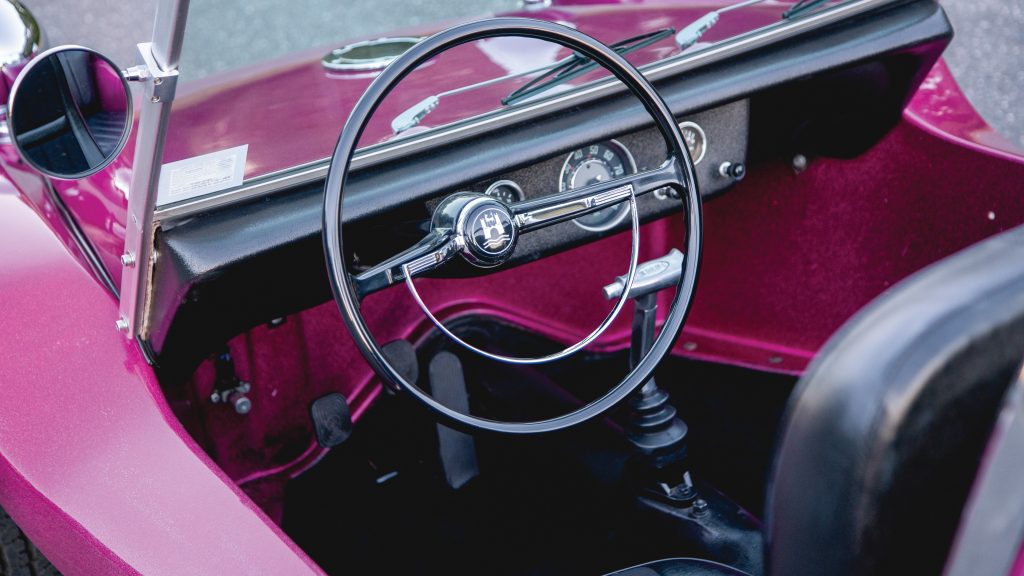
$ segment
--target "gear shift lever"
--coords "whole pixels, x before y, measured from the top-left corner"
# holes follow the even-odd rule
[[[695,497],[685,467],[687,426],[677,415],[676,409],[669,403],[669,395],[658,387],[653,376],[629,400],[630,412],[627,424],[627,434],[641,460],[664,496],[678,503],[687,503]],[[631,369],[650,349],[655,337],[658,292],[676,285],[683,269],[684,254],[673,248],[667,255],[644,263],[637,267],[634,281],[628,297],[634,300],[634,312],[630,358]],[[620,277],[614,282],[604,287],[604,296],[609,299],[621,297],[626,278]]]
[[[653,377],[629,398],[630,411],[626,426],[628,438],[635,450],[631,481],[642,490],[636,495],[639,508],[661,519],[673,518],[674,533],[701,556],[738,567],[752,574],[763,574],[762,534],[760,526],[749,513],[706,483],[695,485],[690,476],[687,458],[687,426],[678,416],[665,391],[659,388]],[[655,335],[658,292],[676,285],[683,269],[684,255],[673,248],[666,256],[640,264],[636,269],[634,283],[628,295],[635,302],[630,362],[632,366],[652,347]],[[626,278],[621,277],[603,289],[607,299],[618,298],[622,293]]]

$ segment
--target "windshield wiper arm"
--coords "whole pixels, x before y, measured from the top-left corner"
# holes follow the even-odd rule
[[[557,85],[562,84],[589,72],[598,65],[588,57],[575,53],[565,61],[510,93],[500,101],[505,105],[512,105],[537,95]],[[627,54],[648,46],[674,34],[674,29],[666,28],[657,31],[636,36],[612,44],[608,46],[621,55]]]
[[[718,22],[721,14],[734,10],[757,4],[766,0],[744,0],[734,4],[712,11],[699,18],[681,30],[676,36],[675,41],[680,50],[684,51],[692,46],[710,29]],[[782,19],[791,19],[808,12],[830,0],[799,0],[793,6],[783,13]]]
[[[681,51],[693,46],[705,33],[717,23],[721,14],[765,1],[766,0],[745,0],[710,12],[699,18],[684,28],[676,35],[675,42]]]
[[[562,65],[573,57],[569,57],[547,65],[520,72],[513,73],[449,90],[429,96],[393,118],[391,125],[393,133],[397,135],[419,124],[421,120],[438,106],[441,98],[477,89],[515,78],[543,72]]]
[[[502,100],[502,105],[508,105],[546,89],[555,84],[538,85],[539,81],[549,78],[557,83],[563,82],[590,70],[594,65],[589,59],[575,53],[551,64],[520,72],[510,74],[431,95],[394,117],[391,123],[392,132],[396,135],[416,126],[439,105],[441,98],[477,89],[515,78],[541,73],[543,74],[518,90],[511,93]],[[656,42],[674,33],[673,29],[664,29],[659,31],[630,38],[612,45],[621,54],[631,52]],[[521,92],[530,88],[530,95]],[[589,63],[589,67],[582,69],[579,68]],[[551,78],[551,74],[556,74],[558,78]]]

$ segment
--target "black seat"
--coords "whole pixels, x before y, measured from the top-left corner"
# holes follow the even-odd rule
[[[794,391],[776,455],[766,514],[767,573],[777,575],[819,575],[940,574],[1001,402],[1024,355],[1024,230],[1023,226],[988,239],[923,270],[888,291],[849,321],[825,346]]]
[[[790,401],[776,453],[765,518],[766,573],[775,576],[941,574],[963,510],[1003,398],[1024,356],[1024,230],[1024,226],[988,239],[923,270],[889,290],[856,315],[825,346],[799,382]],[[657,561],[616,574],[632,576],[741,574],[716,564],[690,559]]]

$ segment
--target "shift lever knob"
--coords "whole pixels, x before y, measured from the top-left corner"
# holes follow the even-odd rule
[[[676,284],[681,276],[684,259],[684,254],[674,248],[669,253],[662,257],[645,262],[637,266],[632,286],[628,298],[633,299],[653,293]],[[626,283],[626,275],[617,277],[615,281],[603,288],[605,298],[611,300],[619,298]]]

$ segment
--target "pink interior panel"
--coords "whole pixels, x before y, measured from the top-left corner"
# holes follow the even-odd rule
[[[1024,208],[1017,183],[1024,181],[1024,162],[981,148],[965,150],[957,141],[912,118],[901,123],[872,150],[853,160],[815,159],[801,175],[782,162],[752,166],[749,177],[728,193],[705,204],[705,252],[693,310],[674,353],[693,358],[799,375],[827,339],[855,312],[898,281],[921,268],[986,237],[1024,222]],[[229,343],[242,378],[252,383],[253,412],[244,418],[205,401],[212,388],[212,367],[203,367],[197,376],[190,410],[199,410],[206,429],[195,431],[227,474],[244,486],[261,479],[256,496],[271,512],[278,504],[266,482],[276,475],[282,480],[306,468],[319,457],[306,412],[309,400],[335,390],[345,394],[358,418],[380,390],[371,370],[356,350],[332,302],[294,316],[278,328],[259,327]],[[628,256],[628,232],[532,263],[475,279],[417,281],[426,302],[443,319],[471,313],[499,316],[561,342],[577,341],[595,326],[611,306],[600,297],[600,287],[625,270]],[[404,337],[416,341],[431,328],[402,285],[369,297],[363,309],[381,343]],[[683,241],[680,215],[644,226],[642,259],[660,255]],[[628,347],[629,310],[593,348],[610,351]],[[258,452],[239,451],[238,446],[261,446]]]

